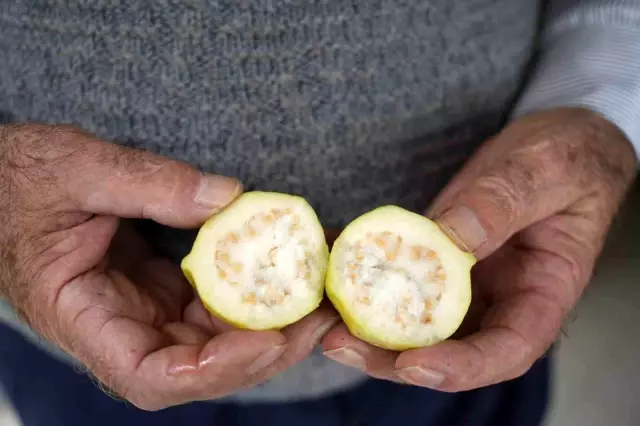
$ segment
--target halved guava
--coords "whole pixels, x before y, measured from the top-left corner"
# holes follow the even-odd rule
[[[317,308],[323,298],[327,264],[329,254],[324,232],[312,207],[301,197],[277,193],[256,191],[243,194],[223,210],[209,219],[201,228],[191,251],[183,260],[181,265],[185,275],[210,313],[239,328],[257,330],[278,329],[297,321]]]
[[[336,240],[331,251],[327,274],[326,291],[329,298],[341,315],[351,334],[378,347],[394,350],[402,350],[433,345],[451,336],[461,324],[471,302],[471,288],[470,271],[476,260],[474,256],[461,250],[441,229],[436,223],[423,216],[395,206],[384,206],[358,217],[347,226]]]

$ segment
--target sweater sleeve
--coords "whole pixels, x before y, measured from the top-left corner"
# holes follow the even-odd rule
[[[602,115],[618,126],[628,137],[640,159],[640,0],[552,0],[547,11],[538,47],[537,59],[528,82],[514,109],[514,117],[536,110],[554,107],[571,106],[585,107]]]

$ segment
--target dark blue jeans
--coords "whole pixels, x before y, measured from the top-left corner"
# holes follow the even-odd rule
[[[371,380],[358,387],[342,393],[311,401],[291,403],[239,405],[228,403],[194,403],[150,413],[142,411],[131,405],[108,397],[86,376],[61,363],[27,341],[12,329],[0,324],[0,379],[25,426],[172,426],[177,425],[200,426],[396,426],[459,426],[463,425],[492,426],[537,426],[541,424],[547,403],[550,365],[548,357],[539,360],[525,376],[512,381],[474,391],[451,394],[375,380]]]

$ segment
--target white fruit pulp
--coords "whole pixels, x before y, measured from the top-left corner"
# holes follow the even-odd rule
[[[218,315],[234,324],[251,329],[269,329],[293,322],[315,309],[322,299],[328,256],[328,251],[323,230],[313,210],[303,198],[282,194],[254,192],[245,194],[221,213],[215,216],[202,227],[191,253],[184,259],[183,264],[204,303]]]
[[[414,213],[392,206],[386,206],[373,211],[352,222],[337,240],[332,252],[330,265],[331,271],[327,289],[349,316],[353,330],[363,333],[362,337],[386,342],[395,347],[407,347],[424,346],[448,337],[460,324],[469,305],[471,296],[469,277],[469,270],[475,261],[471,255],[463,252],[432,222]]]

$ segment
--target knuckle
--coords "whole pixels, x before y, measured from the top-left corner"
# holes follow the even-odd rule
[[[56,255],[56,251],[47,238],[49,225],[60,218],[57,214],[60,198],[57,192],[51,190],[56,180],[50,160],[56,157],[57,147],[53,147],[51,141],[61,138],[63,133],[77,130],[71,126],[53,126],[33,124],[18,124],[0,127],[0,222],[4,225],[0,227],[0,295],[7,298],[23,322],[46,337],[51,337],[51,330],[56,327],[50,320],[50,311],[42,306],[48,294],[42,287],[49,287],[53,278],[41,275],[50,257]],[[77,246],[77,241],[67,240],[57,249],[66,249],[68,245]]]
[[[124,172],[123,178],[130,179],[136,181],[143,180],[156,177],[165,165],[165,162],[155,155],[145,151],[127,147],[122,147],[111,144],[105,144],[100,147],[100,155],[107,158],[101,159],[114,164],[118,170]]]
[[[578,155],[574,146],[559,143],[552,145],[541,151],[537,159],[536,172],[543,176],[542,184],[546,186],[552,185],[556,185],[560,182],[566,182],[573,174],[571,169],[571,165],[575,160]]]
[[[139,392],[133,389],[131,383],[133,377],[127,377],[125,380],[119,379],[120,375],[118,375],[116,370],[103,358],[94,354],[89,353],[78,344],[74,344],[71,350],[74,354],[84,361],[87,368],[86,372],[88,376],[101,391],[113,398],[128,401],[137,406],[138,403],[144,403]]]
[[[125,386],[121,386],[118,395],[119,399],[127,401],[143,411],[153,412],[162,410],[173,404],[168,402],[161,392],[156,389],[144,389],[139,386],[135,387],[130,381]],[[172,402],[177,403],[177,399]]]
[[[51,200],[56,192],[50,190],[56,188],[59,182],[60,176],[70,172],[67,162],[80,148],[83,144],[71,143],[68,135],[71,131],[62,126],[56,126],[33,124],[12,126],[8,129],[4,129],[3,136],[0,172],[14,189],[19,202],[36,205],[42,205],[43,200]]]
[[[166,407],[166,405],[153,401],[137,392],[134,392],[127,395],[126,400],[141,410],[145,411],[152,412],[158,411]]]
[[[513,363],[516,366],[528,363],[532,358],[535,351],[533,342],[532,342],[527,338],[509,328],[508,330],[511,332],[512,338],[510,339],[511,343],[507,349],[512,355]]]
[[[31,124],[30,125],[20,124],[21,125],[11,126],[7,134],[7,140],[12,150],[13,160],[22,164],[29,164],[28,160],[35,161],[41,156],[41,152],[45,147],[53,142],[55,138],[51,137],[56,134],[56,127],[51,125]]]
[[[448,375],[445,385],[448,391],[458,391],[472,388],[475,384],[484,380],[492,372],[488,370],[488,366],[484,350],[473,340],[460,343],[459,349],[468,355],[461,364],[457,365],[455,373]]]
[[[165,158],[149,152],[125,147],[117,147],[111,144],[104,144],[103,149],[108,152],[111,157],[109,162],[114,164],[117,169],[123,171],[120,178],[142,183],[153,180],[155,185],[166,190],[179,192],[192,189],[189,187],[195,187],[199,179],[199,173],[195,170],[183,163],[171,159]]]
[[[58,151],[58,147],[64,140],[68,139],[68,133],[77,133],[79,130],[72,130],[72,126],[58,125],[34,124],[12,124],[14,125],[3,126],[1,144],[5,158],[12,165],[26,167],[32,165],[38,165],[49,156]]]
[[[463,384],[463,383],[451,380],[448,380],[448,383],[437,388],[437,392],[452,393],[456,393],[470,390],[474,388],[474,386],[468,385]]]
[[[195,170],[184,164],[172,160],[168,160],[159,168],[159,172],[163,175],[166,184],[168,188],[174,191],[181,191],[194,189],[199,181],[200,176]]]
[[[552,129],[545,133],[534,137],[531,142],[514,152],[511,156],[513,163],[515,164],[514,171],[521,171],[521,175],[530,177],[533,187],[538,187],[553,184],[564,181],[572,175],[571,170],[571,165],[576,163],[578,154],[575,144],[568,142],[565,131],[556,129]]]
[[[520,359],[526,360],[525,361],[525,362],[530,363],[532,359],[535,352],[534,345],[532,345],[534,344],[527,339],[522,341],[521,346]]]
[[[581,141],[582,163],[592,177],[601,182],[606,186],[610,185],[614,188],[606,188],[620,191],[620,187],[625,187],[636,173],[636,165],[637,159],[632,145],[624,133],[609,120],[590,111],[585,111],[586,115],[574,125],[578,135],[575,139]]]
[[[547,282],[554,284],[535,289],[544,301],[548,309],[558,309],[557,305],[565,313],[575,303],[591,275],[593,260],[579,255],[584,247],[588,247],[588,243],[577,241],[574,236],[563,231],[552,231],[550,241],[563,243],[574,250],[558,250],[554,253],[541,252],[533,253],[529,263],[533,266],[547,271]]]
[[[162,189],[161,205],[157,208],[164,209],[171,209],[189,199],[195,198],[201,177],[201,174],[187,165],[171,160],[161,162],[153,171],[154,178],[157,183],[158,187]]]
[[[517,343],[510,347],[513,354],[513,362],[510,367],[508,365],[505,372],[507,377],[503,376],[503,380],[509,380],[523,376],[531,367],[533,365],[534,357],[534,347],[527,339],[519,339]]]
[[[522,363],[518,364],[506,378],[506,380],[511,380],[516,379],[525,375],[532,367],[534,363],[534,361],[530,360],[524,360]]]
[[[493,374],[493,372],[489,370],[483,351],[473,344],[473,350],[475,355],[466,366],[467,373],[464,376],[460,377],[459,386],[467,385],[480,382],[489,375]]]
[[[191,194],[197,186],[197,182],[199,179],[196,172],[183,164],[172,161],[167,161],[159,170],[168,195],[172,199],[168,201],[175,201],[174,199],[186,193]]]
[[[523,207],[523,198],[519,190],[507,177],[499,175],[490,175],[479,179],[477,184],[487,202],[491,203],[496,209],[494,210],[501,213],[500,221],[510,226],[516,219]]]

